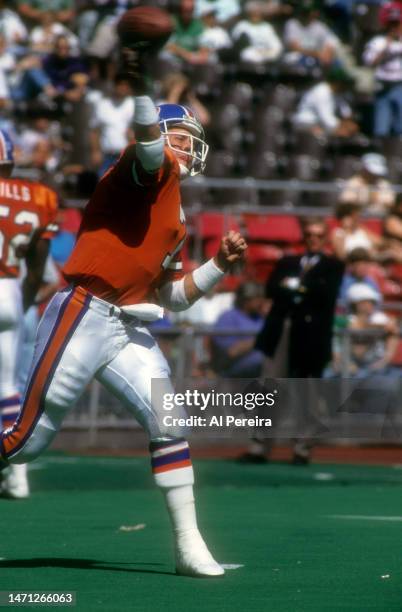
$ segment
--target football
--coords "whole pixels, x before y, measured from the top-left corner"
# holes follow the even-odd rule
[[[173,22],[169,13],[162,9],[150,6],[140,6],[124,12],[117,25],[117,33],[122,46],[142,48],[146,51],[151,52],[156,52],[164,46],[173,31]]]

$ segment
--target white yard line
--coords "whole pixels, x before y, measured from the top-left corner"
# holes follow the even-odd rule
[[[395,522],[402,522],[402,516],[384,516],[380,515],[378,516],[356,515],[328,515],[324,518],[338,519],[345,520],[363,520],[374,521]]]

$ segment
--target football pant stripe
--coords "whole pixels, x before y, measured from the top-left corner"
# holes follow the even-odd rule
[[[77,291],[73,290],[61,307],[59,314],[45,348],[32,374],[27,390],[23,407],[19,417],[12,429],[3,435],[3,452],[5,457],[9,457],[19,451],[26,443],[45,409],[45,398],[57,367],[68,343],[88,309],[91,297],[89,296],[83,301],[81,296],[77,295]]]

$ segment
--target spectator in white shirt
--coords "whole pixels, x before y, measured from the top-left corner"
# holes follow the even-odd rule
[[[317,136],[326,135],[347,138],[357,133],[359,129],[357,124],[353,119],[351,108],[342,95],[346,90],[353,88],[354,80],[345,71],[339,68],[333,68],[326,74],[326,80],[319,83],[310,88],[301,98],[297,111],[293,118],[294,125],[297,129],[311,132]]]
[[[217,20],[219,24],[225,26],[229,23],[231,23],[240,15],[241,9],[239,0],[196,0],[195,7],[195,16],[200,17],[205,14],[205,11],[213,10],[215,12]]]
[[[383,215],[387,213],[395,203],[395,194],[392,189],[390,182],[386,178],[388,171],[387,162],[385,157],[376,153],[367,153],[361,158],[362,166],[361,171],[357,174],[351,177],[346,183],[340,195],[339,201],[342,203],[349,203],[358,205],[367,212],[379,215]]]
[[[383,19],[385,26],[385,33],[374,37],[367,45],[364,54],[364,60],[367,66],[374,68],[377,85],[377,92],[374,105],[374,135],[378,137],[388,136],[392,134],[402,135],[402,5],[398,3],[392,3],[384,7]]]
[[[18,14],[7,6],[9,3],[5,0],[0,0],[0,30],[6,38],[7,45],[17,48],[20,44],[21,45],[26,41],[28,33],[27,34],[27,29]]]
[[[297,13],[295,17],[288,20],[285,26],[284,33],[284,41],[287,52],[285,56],[285,62],[289,65],[301,66],[302,68],[312,69],[318,66],[325,68],[333,64],[336,59],[339,42],[336,36],[328,27],[325,23],[319,20],[320,13],[316,8],[316,3],[312,0],[302,0],[297,6]]]
[[[134,114],[134,107],[133,92],[128,77],[122,73],[115,76],[113,91],[111,95],[103,98],[95,105],[91,125],[90,135],[92,164],[98,171],[98,175],[102,176],[107,169],[117,160],[121,152],[128,144],[133,135],[131,130]]]
[[[51,11],[46,11],[40,17],[40,25],[35,26],[30,33],[29,42],[31,49],[36,52],[44,55],[52,52],[56,39],[62,35],[66,37],[70,45],[72,55],[78,54],[79,50],[79,39],[75,34],[64,25],[56,21],[55,13]]]
[[[248,62],[254,64],[262,64],[268,62],[272,62],[278,59],[282,52],[283,47],[281,42],[273,27],[264,20],[264,3],[257,1],[251,1],[246,3],[245,10],[246,19],[240,21],[232,30],[232,37],[235,43],[243,42],[240,57],[241,61]]]
[[[205,6],[200,13],[204,29],[199,38],[199,45],[201,49],[207,49],[209,52],[209,61],[218,61],[220,51],[230,49],[232,46],[232,42],[230,37],[228,31],[218,24],[215,8],[211,7]]]

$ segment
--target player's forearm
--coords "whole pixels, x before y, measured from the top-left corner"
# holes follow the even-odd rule
[[[137,96],[135,99],[134,130],[136,141],[136,154],[143,167],[146,171],[154,171],[160,168],[163,162],[164,156],[164,140],[161,134],[158,121],[159,119],[157,111],[152,99],[148,96]]]
[[[23,308],[25,312],[29,307],[35,303],[35,299],[41,285],[41,275],[35,273],[31,273],[26,276],[23,282],[22,286],[23,304]]]
[[[161,304],[169,309],[173,311],[182,311],[187,309],[216,285],[224,275],[224,271],[217,267],[213,260],[209,260],[191,273],[185,275],[182,279],[166,283],[159,291]]]

